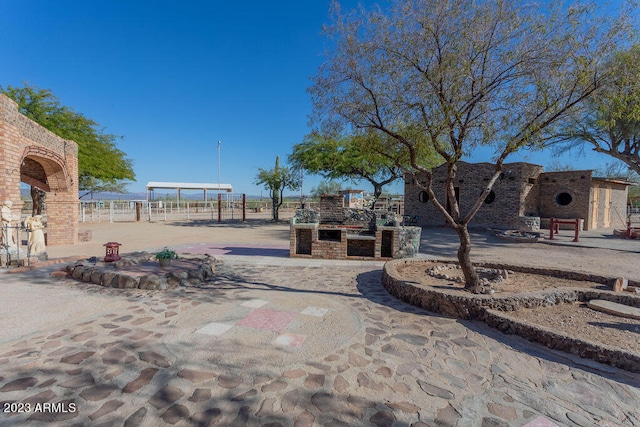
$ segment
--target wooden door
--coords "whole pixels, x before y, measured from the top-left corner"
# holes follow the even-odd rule
[[[592,188],[592,192],[593,198],[592,196],[591,219],[591,225],[590,229],[594,229],[598,228],[599,210],[599,192],[600,190],[598,186],[594,186]]]
[[[603,224],[604,228],[608,228],[611,227],[611,200],[612,190],[610,187],[606,187],[605,190],[604,211]]]

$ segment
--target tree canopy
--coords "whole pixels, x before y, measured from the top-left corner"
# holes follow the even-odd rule
[[[559,146],[561,151],[589,148],[597,152],[609,155],[627,164],[636,174],[640,173],[640,45],[636,45],[628,49],[617,52],[607,64],[608,70],[607,78],[599,89],[583,103],[580,109],[566,119],[564,127],[546,144]]]
[[[318,197],[318,198],[324,194],[337,194],[338,192],[343,190],[341,183],[333,180],[323,180],[316,187],[312,188],[311,193],[312,197]]]
[[[272,219],[277,222],[279,219],[279,209],[283,202],[283,193],[285,189],[295,190],[300,187],[300,175],[287,167],[280,166],[280,160],[277,155],[274,169],[264,169],[260,168],[254,182],[257,185],[262,185],[270,191],[270,196],[272,200]]]
[[[88,193],[103,191],[123,191],[126,180],[135,180],[132,162],[116,145],[117,135],[105,133],[98,123],[69,107],[61,105],[60,100],[48,89],[41,89],[26,84],[23,88],[9,86],[5,89],[0,86],[0,91],[17,102],[20,112],[29,118],[62,138],[75,141],[78,146],[79,189]]]
[[[389,149],[389,144],[383,140],[391,138],[386,134],[373,129],[366,130],[345,136],[337,136],[333,137],[314,132],[307,135],[302,143],[294,145],[292,153],[289,157],[289,162],[296,168],[301,168],[313,174],[320,174],[327,179],[347,179],[354,181],[362,179],[367,181],[374,187],[374,199],[378,198],[382,192],[383,186],[392,183],[402,176],[403,171],[400,165],[409,163],[408,150],[393,151]],[[435,165],[437,156],[425,156],[422,163],[426,166]]]
[[[490,1],[462,0],[394,0],[389,7],[342,12],[337,2],[333,4],[333,22],[325,30],[333,45],[327,60],[320,68],[310,89],[314,110],[313,120],[320,129],[336,130],[373,129],[389,136],[385,143],[391,151],[407,150],[409,159],[407,170],[428,177],[424,189],[437,209],[460,237],[458,258],[465,276],[466,288],[480,291],[479,278],[470,260],[471,244],[467,225],[480,208],[500,174],[505,159],[520,148],[538,145],[561,119],[599,87],[607,74],[602,58],[619,47],[627,28],[625,19],[610,19],[604,12],[579,4],[568,6],[553,2],[541,5],[503,0]],[[455,196],[454,183],[457,162],[482,145],[494,149],[495,172],[470,208],[462,213]],[[439,154],[446,164],[447,174],[445,185],[450,209],[446,209],[447,200],[439,200],[431,187],[431,169],[420,162],[420,151],[426,146]]]

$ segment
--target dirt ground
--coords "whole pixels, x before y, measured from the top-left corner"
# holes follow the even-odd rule
[[[539,325],[570,336],[634,352],[640,354],[640,320],[616,316],[591,309],[584,303],[575,303],[520,310],[508,314],[525,322]],[[503,278],[492,282],[496,296],[555,288],[581,288],[610,289],[606,286],[593,282],[571,280],[533,274],[514,272],[507,272],[507,280]],[[398,272],[402,277],[419,283],[425,286],[439,287],[464,293],[464,284],[457,280],[462,280],[462,271],[446,264],[427,261],[420,261],[399,266]],[[603,264],[602,271],[598,274],[615,273],[609,275],[614,276],[621,270],[614,271],[603,265],[617,257],[627,258],[627,254],[609,250],[591,249],[592,253],[599,252],[597,257]],[[491,272],[479,274],[483,277],[491,278],[496,276]],[[506,254],[502,255],[500,263],[505,263]],[[448,278],[442,278],[445,274]]]
[[[570,336],[626,350],[640,354],[640,320],[616,316],[591,309],[584,303],[574,303],[572,304],[561,304],[543,308],[520,310],[509,314],[514,317],[527,322],[540,325]]]

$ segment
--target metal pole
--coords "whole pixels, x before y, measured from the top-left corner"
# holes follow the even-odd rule
[[[3,238],[3,246],[5,250],[6,260],[6,265],[8,269],[10,261],[9,246],[9,228],[7,223],[2,231],[4,233]]]
[[[17,266],[20,267],[20,246],[21,242],[19,232],[19,226],[16,226],[15,229],[16,245],[17,259]]]
[[[242,221],[245,222],[246,220],[246,194],[242,194]]]
[[[221,141],[218,141],[217,145],[218,157],[218,192],[220,192],[220,164],[221,166],[220,159],[221,145]]]
[[[25,230],[26,230],[27,240],[27,265],[30,266],[31,256],[31,247],[29,244],[30,233],[33,231],[31,229],[27,227]]]

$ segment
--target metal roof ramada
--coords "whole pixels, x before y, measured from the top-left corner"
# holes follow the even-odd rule
[[[168,189],[195,190],[208,190],[221,191],[232,192],[233,188],[231,184],[205,183],[172,182],[148,182],[146,186],[147,190],[152,190],[157,188]]]

